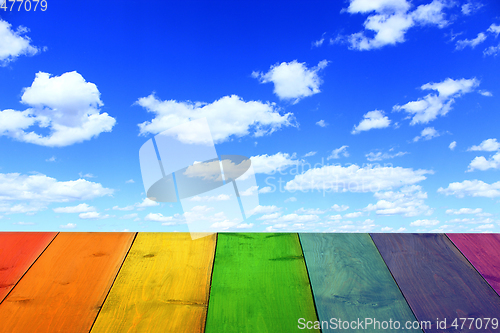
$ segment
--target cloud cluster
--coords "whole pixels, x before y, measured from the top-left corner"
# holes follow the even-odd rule
[[[292,100],[295,105],[300,99],[319,93],[320,91],[319,87],[322,83],[322,81],[318,74],[318,72],[326,67],[328,63],[326,60],[320,61],[316,67],[308,68],[305,63],[300,63],[296,60],[289,62],[283,62],[280,64],[273,65],[267,73],[257,72],[253,72],[252,76],[258,79],[262,83],[267,83],[272,82],[274,85],[274,92],[281,100]]]
[[[351,14],[365,14],[370,13],[364,23],[365,30],[357,33],[351,34],[348,38],[350,48],[358,50],[368,50],[380,48],[387,45],[393,45],[404,42],[406,32],[411,28],[417,26],[433,25],[442,28],[448,24],[443,9],[454,4],[441,0],[435,0],[428,4],[420,5],[411,11],[412,4],[408,1],[404,0],[351,0],[349,6],[345,11]]]
[[[295,159],[295,154],[291,155],[284,153],[279,152],[271,156],[267,154],[254,156],[250,157],[253,169],[255,173],[263,173],[270,174],[288,168],[286,167],[297,165],[300,161]]]
[[[170,100],[162,101],[152,94],[146,97],[139,98],[136,103],[155,115],[154,119],[139,124],[140,135],[157,134],[163,131],[188,122],[195,119],[206,118],[214,141],[220,143],[229,140],[233,137],[241,137],[251,134],[257,137],[272,133],[286,126],[294,126],[294,118],[292,113],[280,114],[276,106],[271,103],[263,103],[259,101],[252,101],[246,102],[236,95],[226,96],[211,103],[193,102],[189,101],[181,102]],[[204,143],[205,137],[196,137],[196,131],[189,127],[181,126],[182,130],[176,134],[177,138],[183,142]]]
[[[110,132],[116,121],[106,113],[100,113],[100,108],[103,104],[100,98],[100,93],[95,84],[88,82],[78,73],[74,71],[53,77],[47,73],[41,72],[37,73],[35,79],[30,87],[25,88],[20,101],[30,107],[24,111],[18,111],[10,109],[0,111],[0,135],[8,136],[16,140],[51,147],[62,147],[89,140],[103,132]],[[32,126],[37,126],[42,129],[48,129],[51,133],[46,136],[41,135],[29,130]]]
[[[446,195],[453,195],[459,198],[464,198],[465,196],[478,197],[482,197],[493,198],[500,197],[500,181],[490,184],[484,182],[479,180],[466,180],[462,182],[458,182],[450,183],[447,188],[440,187],[436,192]]]
[[[22,55],[31,56],[37,54],[40,50],[31,44],[30,38],[24,35],[29,31],[26,27],[19,26],[16,31],[12,30],[11,24],[5,21],[0,19],[0,66],[6,66],[9,62],[13,61],[18,57]]]
[[[375,152],[371,152],[365,155],[366,159],[371,162],[374,161],[381,161],[387,159],[391,159],[397,157],[403,156],[409,153],[405,152],[389,153],[391,152],[386,153],[379,152],[373,153]],[[390,149],[390,151],[393,151],[393,149]]]
[[[388,117],[384,115],[383,111],[378,110],[374,110],[366,113],[363,118],[357,126],[355,126],[351,132],[351,134],[357,134],[363,131],[367,131],[373,129],[381,128],[385,128],[389,126],[391,122]]]
[[[415,185],[403,187],[400,191],[375,192],[374,197],[378,200],[376,204],[370,204],[363,210],[368,211],[375,211],[377,215],[402,215],[408,217],[417,216],[423,214],[430,215],[434,211],[429,206],[425,205],[424,200],[427,199],[427,193],[422,191],[421,186]]]
[[[331,154],[327,157],[327,160],[335,159],[339,159],[341,155],[342,156],[345,157],[349,157],[349,154],[347,150],[348,146],[346,145],[345,145],[333,150]]]
[[[425,140],[429,140],[436,137],[440,136],[439,132],[432,127],[427,127],[421,131],[421,135],[420,136],[416,136],[413,140],[413,142],[417,142],[421,139]]]
[[[416,101],[409,102],[401,106],[396,104],[393,108],[393,111],[404,111],[408,113],[410,118],[412,118],[410,125],[425,124],[436,119],[439,116],[444,116],[450,111],[455,100],[455,98],[462,96],[464,94],[472,92],[475,88],[479,86],[480,81],[475,78],[469,79],[461,79],[455,80],[448,78],[443,81],[438,83],[428,83],[421,86],[421,90],[432,90],[437,91],[437,94],[431,93],[422,98],[420,98]]]
[[[470,163],[467,171],[470,172],[475,170],[479,170],[484,171],[490,169],[500,169],[500,144],[495,138],[485,140],[478,145],[475,145],[469,148],[468,147],[468,151],[484,151],[488,152],[499,151],[495,154],[487,159],[483,156],[476,156]]]

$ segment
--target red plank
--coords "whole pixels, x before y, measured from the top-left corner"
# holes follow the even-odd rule
[[[500,296],[500,234],[446,234],[451,240],[477,270]]]
[[[53,239],[57,233],[55,232],[0,232],[0,304],[9,292]]]

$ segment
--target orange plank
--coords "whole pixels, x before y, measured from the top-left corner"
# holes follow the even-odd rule
[[[56,235],[56,232],[0,232],[0,303],[34,262]]]
[[[0,332],[10,333],[47,332],[71,333],[76,332],[89,332],[103,302],[134,239],[134,233],[59,233],[49,246],[0,305]]]

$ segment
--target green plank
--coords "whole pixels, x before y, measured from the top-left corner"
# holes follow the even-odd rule
[[[322,332],[334,332],[340,329],[344,332],[400,332],[407,322],[416,320],[410,308],[395,282],[371,238],[368,234],[300,234],[300,238],[317,308],[319,318],[323,325]],[[388,329],[382,329],[384,320],[389,323]],[[395,321],[399,321],[400,329],[394,329]],[[402,330],[412,332],[423,332],[419,330]],[[375,319],[381,323],[376,325]]]
[[[246,332],[303,332],[299,327],[299,319],[303,317],[307,321],[316,321],[317,319],[308,277],[300,244],[297,234],[239,233],[222,233],[218,236],[206,326],[206,333],[235,332],[241,333]],[[319,332],[319,330],[308,330],[308,332]]]

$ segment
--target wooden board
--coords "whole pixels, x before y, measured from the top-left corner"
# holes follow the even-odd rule
[[[372,332],[402,332],[398,329],[380,329],[372,324],[366,325],[365,318],[375,318],[379,321],[398,321],[401,325],[407,321],[414,321],[415,317],[403,296],[369,235],[365,234],[320,234],[304,233],[299,235],[312,287],[319,319],[323,323],[322,332],[335,332],[344,327],[337,325],[348,325],[338,320],[357,323],[341,331],[352,332],[360,332],[364,330]],[[358,318],[363,324],[358,328]],[[330,322],[331,318],[335,318],[334,322]]]
[[[500,298],[477,272],[462,254],[444,234],[371,234],[372,238],[418,320],[423,321],[431,321],[432,329],[426,329],[425,332],[498,332],[498,330],[493,330],[491,324],[486,330],[483,326],[481,330],[475,329],[456,329],[450,326],[456,318],[500,318]],[[446,329],[438,329],[435,324],[437,318],[447,321]]]
[[[220,233],[218,237],[206,327],[206,333],[255,332],[263,333],[268,332],[301,332],[298,323],[299,318],[303,318],[308,321],[317,321],[311,290],[302,252],[297,234],[245,233]],[[308,330],[308,332],[319,332],[319,330]]]
[[[458,248],[485,279],[500,296],[500,234],[446,234]]]
[[[216,234],[192,240],[189,233],[139,233],[125,261],[92,329],[91,333],[104,332],[171,332],[203,332],[206,317],[211,275],[216,243]]]
[[[89,332],[92,325],[134,238],[135,233],[59,233],[39,258],[0,305],[0,315],[1,321],[0,332],[11,333],[45,332],[56,333]]]
[[[56,235],[58,233],[52,232],[0,232],[0,303],[39,256]]]

